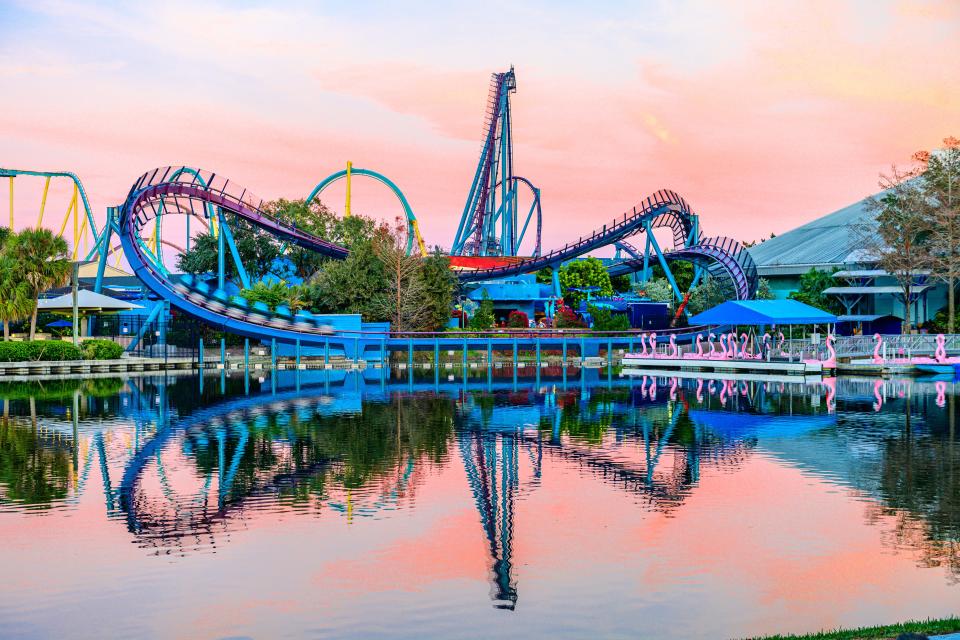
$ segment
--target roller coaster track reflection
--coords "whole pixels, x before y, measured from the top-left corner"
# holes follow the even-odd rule
[[[518,596],[512,569],[515,504],[520,492],[539,487],[544,457],[566,462],[620,490],[643,496],[650,509],[667,510],[679,507],[700,477],[701,456],[712,464],[740,464],[752,441],[707,434],[708,427],[694,427],[693,440],[678,446],[674,435],[687,398],[693,402],[700,392],[695,382],[659,378],[659,397],[652,381],[609,378],[604,386],[593,371],[563,388],[559,380],[545,381],[547,391],[526,389],[519,392],[509,383],[471,385],[394,380],[353,372],[323,371],[299,387],[233,399],[201,408],[164,426],[127,461],[116,497],[130,531],[145,540],[213,534],[215,527],[227,527],[248,502],[297,485],[329,470],[339,460],[328,456],[305,459],[295,470],[267,471],[262,481],[233,486],[253,430],[270,417],[308,421],[313,415],[361,411],[362,401],[385,402],[426,392],[432,398],[437,392],[459,398],[453,434],[488,544],[491,561],[491,596],[496,607],[513,608]],[[152,514],[152,508],[163,508],[162,502],[141,496],[144,474],[152,468],[165,495],[171,493],[160,455],[182,436],[192,441],[210,440],[218,451],[216,509],[206,509],[206,493],[214,484],[211,468],[197,497],[173,502],[180,520],[171,526],[168,513]],[[573,436],[565,436],[563,418],[602,420],[616,432],[614,451]],[[727,411],[761,411],[766,385],[737,386],[723,405]],[[394,488],[381,493],[367,509],[394,508],[418,462],[410,457]],[[499,412],[485,412],[479,398],[501,398]],[[529,456],[532,477],[521,481],[523,453]],[[351,396],[346,405],[332,402],[330,393]],[[698,403],[716,404],[717,392]],[[623,454],[635,450],[641,455],[636,461]],[[289,437],[276,443],[283,446],[293,442]],[[673,462],[663,464],[665,455]]]

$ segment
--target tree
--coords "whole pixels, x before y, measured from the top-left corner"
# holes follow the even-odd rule
[[[836,284],[833,277],[833,272],[822,271],[812,268],[801,276],[798,290],[790,293],[789,298],[837,315],[842,314],[842,304],[834,297],[824,294],[824,290]]]
[[[614,291],[607,271],[600,260],[591,257],[573,261],[562,266],[559,271],[559,279],[563,296],[571,306],[576,307],[580,301],[586,299],[586,294],[575,289],[594,287],[598,288],[596,295],[600,297],[611,296]]]
[[[671,273],[680,291],[689,291],[691,285],[693,281],[695,273],[694,264],[684,261],[672,261],[669,265]],[[666,273],[657,261],[651,265],[651,279],[657,279],[661,278],[666,279]]]
[[[387,287],[387,276],[383,264],[374,252],[372,240],[357,244],[345,260],[332,260],[325,262],[319,272],[308,281],[304,294],[312,310],[324,313],[352,313],[361,314],[367,321],[390,321],[388,306],[381,300]]]
[[[493,303],[485,289],[478,309],[470,321],[470,328],[476,331],[483,331],[492,329],[495,323],[494,308]]]
[[[424,328],[431,331],[442,330],[448,323],[458,283],[456,276],[451,269],[449,257],[443,254],[439,250],[435,250],[433,254],[423,260],[418,276],[423,293],[421,304],[425,307],[427,317]]]
[[[256,228],[242,219],[227,219],[241,261],[251,280],[259,280],[270,274],[280,253],[280,246],[276,238]],[[211,233],[205,232],[197,235],[193,240],[190,250],[179,255],[176,266],[186,273],[197,274],[218,273],[219,240]],[[231,253],[225,246],[224,267],[225,278],[236,280],[239,275]],[[281,277],[293,275],[289,273],[275,274]]]
[[[949,136],[943,140],[944,148],[933,152],[919,152],[913,156],[924,168],[920,181],[920,187],[931,225],[931,264],[934,276],[946,283],[948,297],[946,331],[952,334],[956,328],[955,305],[955,294],[957,283],[960,278],[960,140]]]
[[[613,290],[618,293],[623,293],[631,291],[632,284],[630,275],[625,274],[610,278]]]
[[[930,218],[926,210],[928,204],[915,171],[902,171],[894,166],[889,175],[881,174],[880,185],[884,191],[877,196],[868,199],[866,208],[875,214],[875,224],[868,223],[855,226],[853,236],[858,247],[882,269],[895,278],[900,288],[900,297],[904,305],[904,332],[908,333],[912,327],[910,310],[913,300],[913,291],[917,276],[932,266],[931,240],[933,232]]]
[[[727,292],[718,280],[709,276],[705,276],[701,281],[691,292],[691,295],[686,308],[691,314],[695,315],[725,302],[728,298]]]
[[[765,278],[759,278],[757,290],[755,296],[755,300],[773,300],[777,298],[771,289],[769,281]]]
[[[398,218],[394,227],[389,233],[379,234],[373,241],[373,252],[381,262],[386,276],[386,288],[383,295],[378,298],[392,322],[394,331],[414,331],[423,329],[431,320],[430,309],[423,304],[425,291],[424,281],[421,277],[423,262],[419,252],[414,252],[408,255],[406,251],[406,225]]]
[[[9,328],[10,322],[21,321],[31,314],[35,298],[33,296],[29,285],[23,278],[17,262],[3,251],[11,235],[9,229],[0,226],[0,319],[3,323],[3,331],[4,341],[9,340]]]
[[[541,269],[536,272],[536,281],[541,284],[552,284],[553,280],[552,281],[554,271],[553,267],[548,266]]]
[[[29,288],[31,298],[30,303],[30,340],[34,339],[36,332],[37,308],[37,300],[40,294],[50,288],[64,285],[69,279],[72,267],[68,254],[68,246],[64,240],[45,229],[25,229],[9,238],[3,249],[3,254],[13,260],[21,278]]]
[[[664,278],[654,278],[640,285],[640,293],[644,295],[649,299],[656,302],[664,302],[671,303],[674,299],[674,292],[669,282]]]

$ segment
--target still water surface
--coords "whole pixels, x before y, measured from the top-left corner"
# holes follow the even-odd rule
[[[954,382],[848,379],[805,385],[617,377],[615,373],[527,369],[470,379],[335,371],[199,377],[115,379],[0,385],[3,408],[0,436],[0,638],[104,638],[490,637],[495,634],[577,637],[725,638],[957,614],[960,594],[960,448],[956,444]]]

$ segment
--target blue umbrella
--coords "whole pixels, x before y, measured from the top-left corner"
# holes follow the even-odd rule
[[[72,321],[64,320],[58,320],[45,325],[48,327],[72,327]]]

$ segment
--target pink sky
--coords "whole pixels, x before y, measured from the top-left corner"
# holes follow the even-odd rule
[[[407,193],[428,243],[450,246],[477,160],[489,73],[517,65],[518,90],[513,100],[516,169],[543,189],[544,247],[553,247],[605,223],[658,188],[674,188],[700,212],[704,233],[750,240],[789,229],[875,192],[878,172],[960,130],[960,6],[953,0],[922,2],[696,2],[598,3],[588,9],[550,3],[484,3],[394,8],[380,5],[315,7],[311,5],[176,1],[151,7],[32,0],[0,6],[0,167],[73,170],[83,178],[100,219],[105,206],[120,202],[139,173],[156,166],[187,163],[226,175],[264,197],[303,197],[317,181],[347,163],[384,172]],[[354,209],[386,218],[398,212],[381,186],[357,184]],[[42,181],[17,181],[17,225],[35,220]],[[51,226],[58,228],[66,202],[59,194],[50,203]],[[0,212],[6,220],[7,184],[0,184]],[[342,201],[342,189],[328,196],[335,209]]]

